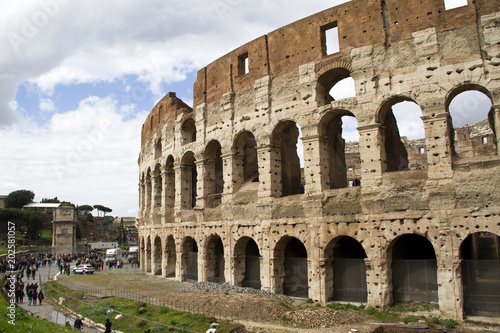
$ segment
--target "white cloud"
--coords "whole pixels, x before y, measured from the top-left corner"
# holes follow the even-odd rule
[[[45,112],[51,112],[55,110],[55,106],[53,101],[50,99],[46,98],[42,98],[40,101],[39,105],[40,111]]]
[[[41,126],[24,119],[0,134],[1,141],[15,143],[6,146],[0,152],[1,161],[10,161],[3,166],[0,175],[0,192],[6,194],[13,190],[23,188],[34,190],[37,201],[45,197],[56,197],[78,204],[101,204],[114,209],[113,215],[130,216],[137,215],[137,181],[138,177],[137,156],[140,146],[140,128],[148,112],[139,112],[131,119],[125,120],[117,101],[110,97],[104,98],[91,97],[81,102],[77,109],[64,114],[54,114],[47,125]]]

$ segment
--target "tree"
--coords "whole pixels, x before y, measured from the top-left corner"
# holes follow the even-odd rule
[[[93,206],[98,212],[98,217],[100,211],[103,212],[103,216],[105,216],[106,213],[108,213],[112,212],[112,209],[109,208],[101,205],[95,205]]]
[[[94,210],[94,207],[90,205],[81,205],[76,208],[80,213],[81,211],[84,216],[88,216],[86,215]]]
[[[6,208],[16,208],[21,209],[25,205],[29,203],[32,203],[35,196],[35,195],[32,191],[28,190],[18,190],[8,194],[4,201],[5,207]]]
[[[60,202],[57,197],[56,197],[52,199],[46,198],[42,198],[41,203],[60,203]]]

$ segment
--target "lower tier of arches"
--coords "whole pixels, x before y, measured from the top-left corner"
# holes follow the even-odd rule
[[[312,299],[324,303],[331,301],[361,302],[374,307],[384,308],[394,303],[411,301],[438,303],[443,316],[460,320],[466,315],[500,316],[500,212],[470,213],[457,211],[452,213],[436,214],[417,212],[391,213],[390,219],[386,215],[352,218],[340,217],[338,222],[332,218],[286,219],[266,221],[246,221],[242,223],[186,223],[149,227],[140,223],[139,232],[141,269],[150,274],[172,277],[179,281],[199,281],[226,282],[234,285],[267,290],[271,292]]]

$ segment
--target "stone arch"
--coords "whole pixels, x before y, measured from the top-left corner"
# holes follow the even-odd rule
[[[140,242],[140,255],[139,262],[141,269],[141,270],[145,271],[146,261],[146,245],[144,237],[141,237]]]
[[[155,158],[158,158],[162,156],[162,140],[161,135],[155,142],[154,149],[155,147]]]
[[[387,172],[407,170],[410,168],[409,158],[407,148],[401,137],[397,122],[392,109],[394,105],[404,102],[409,102],[417,104],[414,100],[406,96],[400,95],[398,96],[394,96],[383,102],[376,115],[376,121],[382,125],[381,132],[381,151],[382,171]]]
[[[366,303],[367,299],[366,265],[365,260],[367,256],[362,244],[355,239],[349,236],[339,236],[329,242],[325,249],[326,272],[325,281],[325,292],[327,300]]]
[[[176,192],[175,182],[174,159],[172,155],[169,155],[166,160],[165,167],[165,178],[164,182],[165,186],[164,192],[165,198],[165,216],[173,216],[173,210],[175,203],[175,190]]]
[[[221,195],[224,189],[223,172],[223,163],[221,155],[221,144],[216,140],[211,140],[208,144],[205,150],[203,158],[204,159],[205,177],[203,178],[206,200],[206,207],[211,208],[218,206],[221,202]]]
[[[348,172],[345,149],[345,141],[342,137],[342,118],[346,116],[355,117],[354,114],[346,110],[334,110],[324,115],[318,125],[319,135],[323,138],[320,143],[320,151],[321,169],[326,171],[329,177],[326,187],[330,189],[348,187],[350,181],[357,184],[360,180],[352,175],[348,178]]]
[[[153,197],[153,210],[157,210],[161,209],[161,206],[162,202],[161,201],[163,189],[162,168],[160,163],[158,163],[155,167],[153,174],[153,182],[154,186]]]
[[[183,122],[183,123],[181,127],[181,133],[182,145],[194,142],[196,141],[196,128],[195,121],[190,118]]]
[[[291,195],[300,194],[304,192],[304,187],[301,180],[301,172],[300,161],[297,152],[297,148],[299,133],[297,125],[293,120],[285,120],[278,123],[271,135],[271,143],[276,150],[278,163],[272,169],[273,177],[279,177],[278,179],[274,179],[273,182],[281,183],[281,189],[276,188],[276,193],[273,193],[274,196],[279,196],[283,197]]]
[[[165,243],[164,251],[163,276],[166,277],[171,277],[175,276],[176,264],[176,253],[175,240],[173,236],[174,235],[170,235],[166,238]]]
[[[406,302],[410,301],[425,302],[438,302],[437,267],[437,263],[435,251],[432,243],[426,237],[416,234],[403,234],[394,239],[388,247],[388,254],[389,260],[392,260],[392,275],[393,297],[393,302]]]
[[[308,297],[309,292],[308,288],[308,270],[307,251],[302,241],[294,237],[288,236],[283,236],[277,243],[274,250],[274,271],[276,287],[276,292],[291,296],[302,297]]]
[[[328,104],[334,100],[330,94],[330,90],[339,82],[351,76],[351,71],[348,66],[336,67],[327,66],[318,72],[319,76],[317,82],[316,92],[318,105],[324,105]],[[338,66],[343,64],[335,64]]]
[[[183,239],[182,244],[181,262],[182,280],[198,281],[198,249],[197,242],[193,238],[188,236]]]
[[[208,237],[206,241],[205,251],[205,255],[206,273],[207,281],[221,283],[225,282],[225,266],[224,251],[224,247],[221,237],[215,234],[214,234]]]
[[[161,238],[157,235],[154,239],[154,241],[152,249],[152,254],[153,254],[151,262],[151,268],[152,266],[151,273],[154,275],[161,275],[162,273],[162,249]]]
[[[460,251],[462,284],[464,304],[464,315],[489,316],[498,316],[500,307],[500,237],[495,234],[487,232],[478,232],[470,235],[464,239],[460,246]]]
[[[245,182],[259,182],[258,162],[257,143],[254,134],[248,131],[242,131],[235,138],[232,149],[233,159],[233,171],[232,178],[236,192]]]
[[[253,239],[253,238],[245,236],[240,238],[236,243],[234,250],[234,273],[235,277],[234,281],[236,286],[250,287],[256,289],[261,289],[261,278],[260,273],[261,257],[258,245]]]
[[[471,83],[458,85],[449,91],[445,99],[445,104],[446,110],[450,115],[452,121],[448,125],[453,159],[464,157],[469,158],[479,156],[497,155],[498,151],[497,133],[500,129],[500,122],[495,116],[495,112],[493,106],[493,97],[489,90],[482,85]],[[475,116],[480,114],[479,109],[489,108],[482,120]],[[484,105],[484,99],[489,100],[490,105]],[[458,105],[454,102],[459,100],[466,95]],[[473,127],[474,123],[478,126]]]
[[[194,153],[190,151],[187,151],[182,158],[181,163],[181,203],[183,209],[192,209],[196,205],[197,187],[197,173],[195,161]]]

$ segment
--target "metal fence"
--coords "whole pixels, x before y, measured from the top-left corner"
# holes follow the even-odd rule
[[[148,331],[161,333],[165,332],[196,333],[198,332],[182,328],[164,324],[141,317],[129,314],[119,311],[112,307],[105,307],[93,304],[60,292],[48,284],[44,284],[47,295],[52,295],[53,301],[59,307],[59,311],[51,314],[52,321],[60,323],[68,321],[72,324],[76,315],[83,317],[84,324],[93,327],[97,326],[104,327],[93,322],[106,316],[112,323],[113,327],[116,327],[117,321],[116,316],[121,314],[123,317],[118,321],[127,323],[128,329],[127,331],[131,333]],[[208,317],[213,317],[219,320],[237,321],[237,318],[228,313],[223,312],[212,308],[208,309],[179,302],[173,301],[162,301],[156,298],[119,290],[109,290],[101,288],[84,287],[78,289],[86,295],[101,298],[116,296],[167,308],[197,314],[202,314]],[[141,321],[142,323],[139,328],[137,327]]]
[[[335,258],[333,266],[334,266],[334,301],[359,302],[363,303],[367,301],[366,265],[364,259],[353,259]]]
[[[283,291],[285,295],[293,296],[298,297],[308,297],[308,267],[307,258],[295,257],[286,257],[284,262],[285,274],[284,278]]]
[[[432,302],[438,302],[437,267],[437,263],[436,260],[393,260],[392,264],[393,276],[393,293],[394,301],[399,302],[410,302],[410,301],[431,303]]]
[[[464,298],[464,310],[467,315],[488,316],[500,316],[500,260],[463,260],[462,265],[463,288]]]

